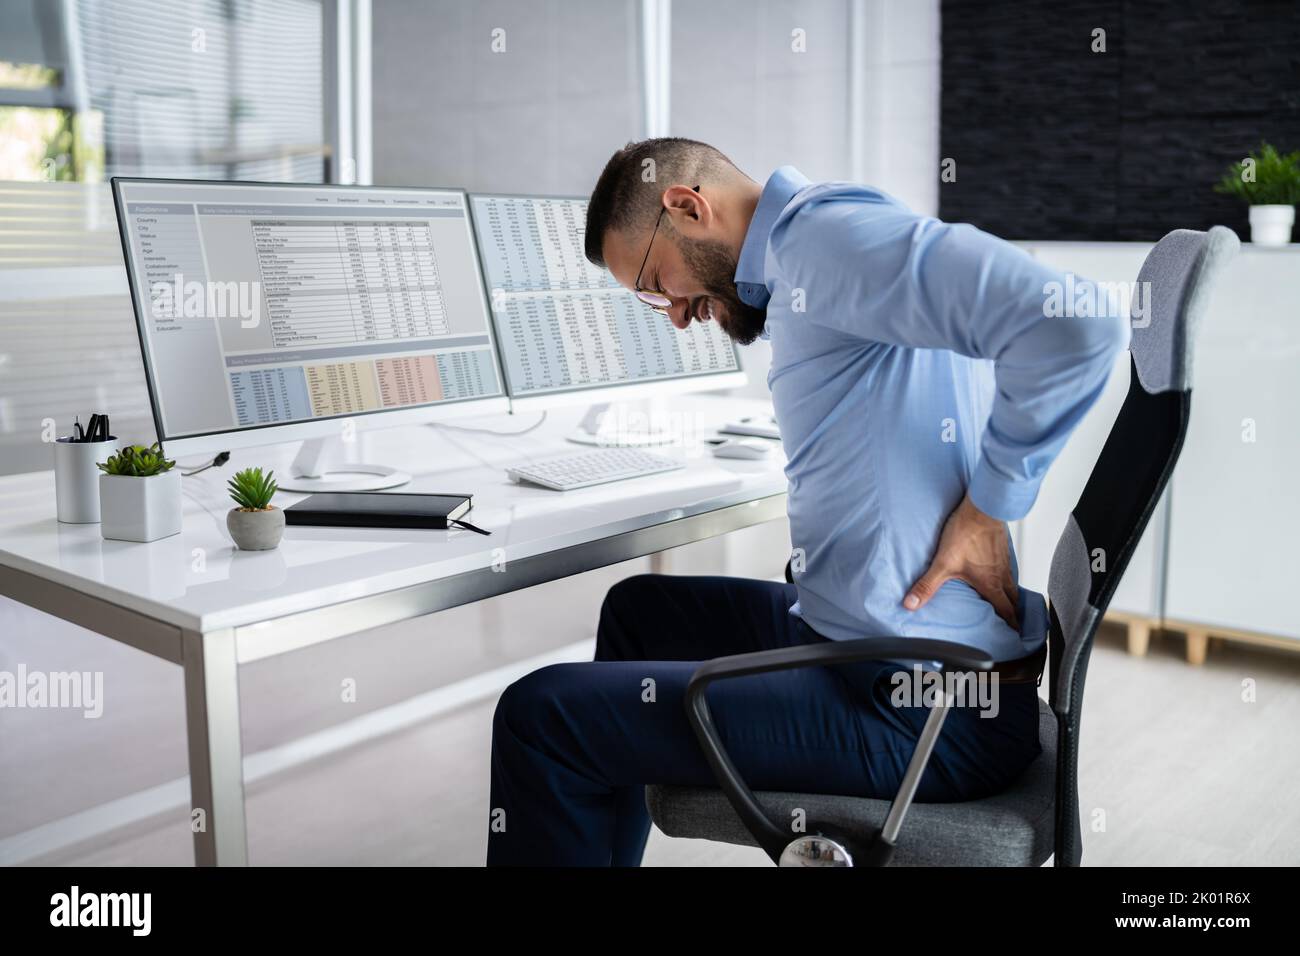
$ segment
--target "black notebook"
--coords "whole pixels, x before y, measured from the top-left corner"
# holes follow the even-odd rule
[[[460,528],[486,533],[459,519],[471,510],[471,495],[401,494],[365,492],[334,492],[314,494],[299,502],[284,509],[286,523],[290,525],[439,529]]]

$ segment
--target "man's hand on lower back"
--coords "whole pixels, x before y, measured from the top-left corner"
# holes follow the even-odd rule
[[[1008,533],[1006,524],[982,512],[965,496],[946,521],[936,553],[928,570],[910,589],[903,602],[907,610],[915,610],[923,606],[936,594],[943,583],[952,579],[964,581],[993,606],[1001,618],[1018,631],[1017,606],[1018,588],[1011,571]]]

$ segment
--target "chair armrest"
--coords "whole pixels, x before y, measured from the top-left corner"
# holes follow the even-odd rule
[[[995,667],[991,657],[967,646],[941,640],[901,637],[870,637],[861,639],[788,647],[717,658],[703,662],[688,682],[685,704],[689,720],[719,786],[742,822],[773,861],[777,862],[791,837],[768,818],[722,745],[705,698],[705,690],[715,680],[810,666],[824,666],[868,660],[899,660],[936,661],[947,668],[988,671]],[[951,700],[945,697],[942,703],[933,708],[924,728],[871,856],[878,862],[887,862],[902,821],[933,749]]]

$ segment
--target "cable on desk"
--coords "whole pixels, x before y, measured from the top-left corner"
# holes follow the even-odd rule
[[[547,415],[547,411],[542,411],[537,422],[525,428],[515,431],[501,431],[490,429],[460,426],[437,422],[431,423],[435,428],[490,435],[507,436],[522,435],[535,430],[545,422]]]
[[[230,452],[224,450],[209,462],[193,470],[180,472],[184,476],[190,476],[198,474],[213,467],[218,467],[227,463],[230,457]]]

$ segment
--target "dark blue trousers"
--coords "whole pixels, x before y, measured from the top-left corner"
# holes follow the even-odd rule
[[[713,778],[683,710],[686,684],[702,659],[826,640],[787,613],[797,596],[793,585],[735,578],[640,575],[620,582],[609,591],[601,611],[594,662],[545,666],[510,685],[499,700],[493,723],[488,865],[639,865],[651,824],[644,802],[644,784],[713,785]],[[814,667],[722,680],[705,692],[719,733],[742,776],[752,788],[893,798],[928,713],[925,707],[894,706],[889,678],[900,666],[867,662],[829,667]],[[1037,688],[1031,683],[1000,686],[998,716],[982,718],[977,707],[953,707],[917,792],[919,802],[963,801],[995,793],[1011,783],[1039,752]]]

